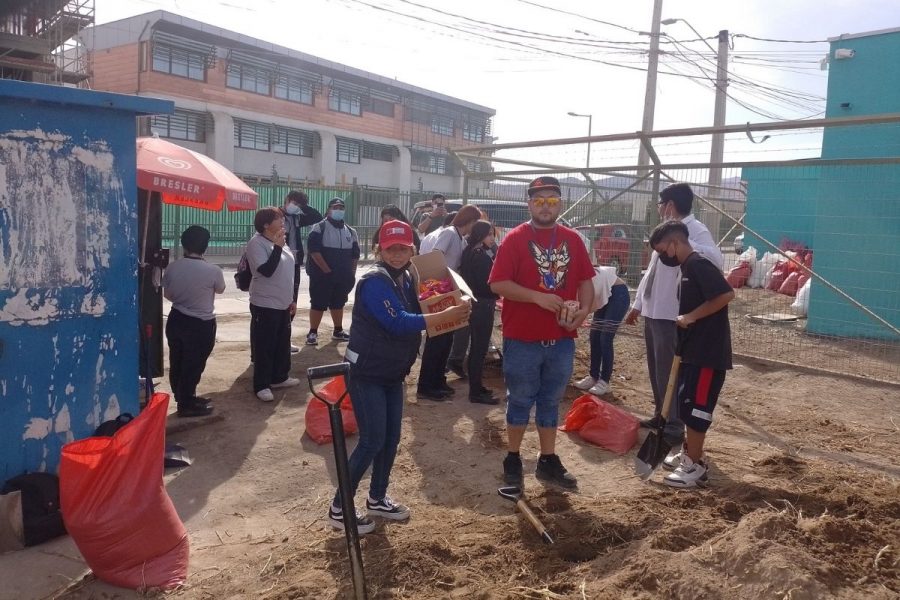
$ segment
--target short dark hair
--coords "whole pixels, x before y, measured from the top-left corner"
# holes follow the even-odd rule
[[[404,222],[409,224],[408,220],[402,211],[397,205],[393,204],[386,204],[382,209],[380,213],[380,217],[389,216],[393,218]]]
[[[308,204],[308,196],[305,192],[297,190],[293,190],[288,193],[285,199],[287,203],[294,202],[302,204]]]
[[[267,207],[257,210],[254,219],[254,228],[258,233],[262,234],[267,226],[279,218],[283,218],[283,214],[279,209],[272,207]]]
[[[659,244],[670,240],[676,238],[682,241],[687,241],[689,237],[689,232],[687,227],[683,222],[671,220],[659,224],[652,232],[649,239],[649,244],[652,250]]]
[[[446,201],[446,197],[443,194],[437,193],[432,196],[431,201],[433,204],[435,200],[439,200]]]
[[[207,250],[210,237],[210,232],[206,228],[196,225],[192,225],[183,232],[180,239],[182,247],[188,252],[196,254],[203,254]]]
[[[694,195],[692,189],[688,183],[674,183],[664,188],[660,193],[660,204],[670,201],[672,201],[678,214],[685,216],[691,214]]]

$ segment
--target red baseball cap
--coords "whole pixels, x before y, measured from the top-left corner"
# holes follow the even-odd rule
[[[410,225],[402,221],[396,220],[392,220],[382,224],[379,234],[378,244],[382,249],[386,249],[396,245],[400,244],[410,247],[414,247],[413,233]]]

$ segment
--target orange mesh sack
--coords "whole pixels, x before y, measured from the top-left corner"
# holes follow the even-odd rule
[[[67,530],[96,576],[107,583],[130,589],[173,588],[184,583],[187,577],[189,557],[189,538],[162,481],[168,394],[156,393],[144,411],[110,437],[90,437],[63,446],[60,467],[60,504]]]
[[[306,431],[307,435],[318,444],[331,443],[332,439],[330,420],[327,406],[321,401],[312,395],[308,401],[305,417]],[[352,406],[351,399],[349,393],[341,403],[340,407],[343,423],[345,437],[358,432],[358,426]],[[333,403],[337,403],[346,388],[343,376],[338,376],[333,378],[319,390],[319,395]]]

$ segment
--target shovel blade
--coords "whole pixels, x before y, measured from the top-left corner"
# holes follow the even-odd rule
[[[648,479],[659,466],[668,454],[673,445],[665,439],[663,429],[658,429],[650,432],[641,446],[635,459],[635,473],[643,479]]]

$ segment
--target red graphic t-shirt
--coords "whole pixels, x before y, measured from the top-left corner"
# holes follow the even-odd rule
[[[526,288],[555,294],[565,300],[577,300],[578,287],[583,281],[592,279],[595,273],[583,241],[573,230],[558,224],[552,229],[535,229],[527,222],[511,230],[504,238],[497,255],[488,282],[512,281]],[[577,337],[577,331],[569,331],[559,325],[555,314],[529,302],[519,302],[504,298],[501,316],[504,337],[527,342]]]

